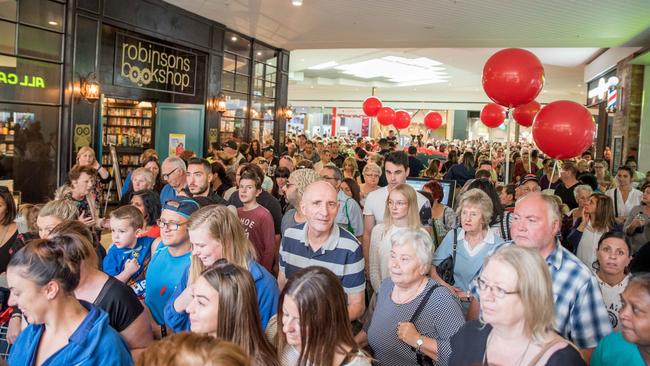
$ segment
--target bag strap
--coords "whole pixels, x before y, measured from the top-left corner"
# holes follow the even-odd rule
[[[348,206],[347,201],[352,198],[347,198],[344,204],[344,211],[346,216],[347,222],[347,229],[354,235],[356,234],[354,229],[352,226],[349,215],[348,210]]]
[[[454,228],[453,231],[453,245],[452,254],[453,264],[455,265],[456,254],[457,250],[457,228]]]
[[[506,230],[504,238],[506,241],[511,239],[509,229],[510,231],[510,223],[509,225],[510,217],[511,213],[506,211],[505,212],[504,218],[505,220]]]
[[[614,193],[614,203],[615,213],[615,217],[619,217],[618,208],[618,190],[619,189],[615,188]]]
[[[435,248],[437,248],[439,247],[439,243],[438,232],[436,227],[435,218],[433,218],[432,221],[432,227],[435,244]]]
[[[551,348],[560,342],[564,341],[563,340],[560,336],[556,337],[552,340],[546,343],[535,357],[533,358],[529,364],[529,366],[536,366],[536,365],[545,355]]]
[[[435,283],[434,283],[424,296],[418,306],[410,320],[411,321],[409,322],[414,324],[427,302],[433,292],[439,285]]]

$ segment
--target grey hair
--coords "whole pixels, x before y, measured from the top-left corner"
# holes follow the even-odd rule
[[[425,267],[425,274],[428,274],[431,268],[431,264],[434,250],[435,249],[431,237],[420,229],[402,229],[395,232],[391,237],[391,246],[394,247],[396,246],[411,245],[415,251],[417,260],[419,261],[421,265]]]
[[[471,205],[480,207],[484,227],[489,227],[492,218],[493,210],[493,205],[492,201],[488,195],[482,190],[477,188],[473,188],[468,190],[462,194],[456,212],[459,218],[465,205]]]
[[[382,173],[382,168],[378,165],[372,162],[368,162],[364,167],[362,173],[364,174],[369,171],[371,170],[376,171],[381,177]]]
[[[334,173],[334,177],[335,177],[337,181],[342,181],[343,178],[341,170],[335,165],[331,163],[329,163],[322,167],[322,169],[328,169]]]
[[[137,176],[142,176],[145,180],[147,185],[147,189],[153,189],[154,185],[154,176],[152,172],[146,168],[142,167],[135,169],[132,173],[132,179]]]
[[[580,191],[586,191],[590,196],[593,192],[593,190],[591,186],[584,184],[580,185],[579,185],[574,188],[574,198],[578,199],[577,198]]]
[[[171,156],[166,158],[163,162],[163,164],[167,163],[175,168],[181,169],[184,173],[187,170],[185,161],[182,159],[178,157],[174,156]]]

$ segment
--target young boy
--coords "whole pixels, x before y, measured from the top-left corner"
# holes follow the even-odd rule
[[[239,193],[239,197],[243,204],[243,207],[237,209],[238,215],[243,226],[257,253],[259,263],[272,273],[275,256],[275,244],[274,237],[275,235],[273,217],[268,210],[257,203],[256,198],[262,191],[261,181],[255,171],[251,169],[243,169],[240,176]]]
[[[109,249],[107,254],[103,261],[103,268],[104,272],[111,276],[128,285],[132,288],[140,300],[144,299],[146,285],[145,278],[146,269],[151,257],[151,245],[154,239],[149,237],[139,237],[142,232],[144,224],[144,218],[139,209],[131,205],[127,205],[114,210],[110,215],[110,222],[113,244]]]

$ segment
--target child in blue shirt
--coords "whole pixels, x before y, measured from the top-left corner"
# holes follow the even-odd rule
[[[128,285],[132,288],[140,300],[144,299],[146,286],[145,275],[151,256],[151,245],[154,239],[149,237],[138,237],[142,232],[144,225],[144,218],[140,210],[130,204],[119,208],[111,212],[110,217],[110,222],[113,244],[109,249],[103,263],[103,268],[104,272],[111,276]]]

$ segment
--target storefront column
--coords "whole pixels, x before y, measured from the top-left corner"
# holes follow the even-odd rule
[[[612,131],[612,142],[611,146],[614,146],[613,142],[614,136],[623,136],[623,146],[620,164],[624,164],[626,158],[631,155],[638,159],[639,138],[641,118],[641,106],[644,77],[644,66],[630,64],[633,55],[618,63],[617,68],[617,76],[619,80],[620,106],[619,110],[614,115],[614,121]]]
[[[642,107],[640,121],[639,144],[639,156],[646,157],[650,156],[650,101],[646,93],[642,93],[642,98],[641,105]],[[650,91],[650,65],[644,65],[643,85],[643,91]],[[650,159],[641,159],[638,163],[638,170],[644,172],[650,171]]]

